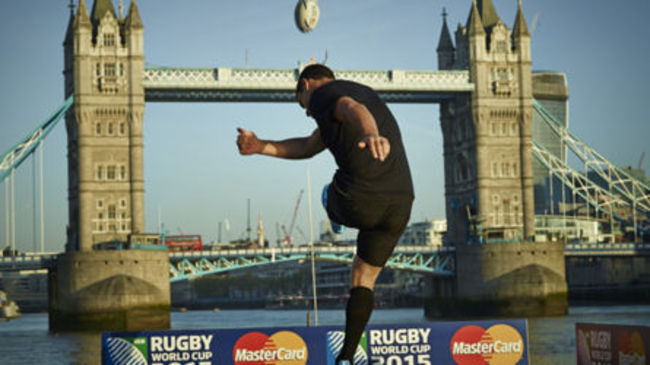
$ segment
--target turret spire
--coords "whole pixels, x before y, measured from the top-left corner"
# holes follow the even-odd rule
[[[530,37],[530,33],[527,26],[522,9],[522,1],[518,0],[518,7],[516,16],[514,24],[513,32],[512,33],[515,38],[517,37],[526,36]]]
[[[87,9],[84,0],[79,0],[79,4],[77,8],[77,13],[75,19],[75,27],[77,26],[86,25],[90,25],[91,23],[89,18]]]
[[[446,20],[447,15],[446,8],[443,7],[442,18],[443,16],[443,23],[437,51],[454,50],[454,48],[448,28]]]
[[[70,0],[70,2],[68,6],[70,10],[70,15],[68,25],[66,30],[66,34],[64,40],[64,45],[67,44],[72,44],[73,38],[74,18],[75,18],[74,13],[74,0]]]
[[[131,0],[129,11],[129,12],[126,19],[125,24],[127,28],[143,28],[143,26],[142,22],[136,2],[136,0]]]
[[[472,8],[470,14],[468,21],[469,34],[470,36],[475,35],[485,35],[485,30],[478,9],[477,4],[477,0],[473,0]]]

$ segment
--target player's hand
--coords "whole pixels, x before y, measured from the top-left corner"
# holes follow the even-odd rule
[[[362,149],[368,148],[373,158],[383,162],[390,153],[390,144],[387,138],[379,135],[366,135],[359,141],[358,146],[361,150]]]
[[[241,128],[237,128],[239,135],[238,135],[236,143],[239,150],[240,154],[245,155],[249,155],[259,153],[263,150],[264,145],[262,141],[259,140],[255,134],[251,131],[246,130]]]

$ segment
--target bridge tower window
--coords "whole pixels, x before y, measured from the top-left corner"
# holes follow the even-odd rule
[[[109,205],[108,210],[108,219],[116,219],[116,209],[115,205]]]
[[[104,66],[104,74],[105,76],[114,77],[116,76],[116,67],[115,63],[106,63]]]
[[[97,175],[96,173],[97,180],[101,181],[103,178],[103,166],[99,165],[97,168]]]
[[[115,34],[109,33],[105,33],[104,36],[104,46],[108,47],[112,47],[115,46]]]
[[[116,166],[112,165],[111,165],[107,167],[107,180],[115,180],[116,176]]]
[[[100,122],[99,121],[96,125],[96,134],[97,136],[101,136],[102,132],[102,126]]]
[[[123,165],[121,165],[120,168],[120,180],[126,180],[126,167]]]

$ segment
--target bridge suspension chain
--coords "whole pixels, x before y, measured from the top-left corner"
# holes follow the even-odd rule
[[[11,173],[15,169],[30,155],[32,154],[42,140],[44,140],[51,131],[65,114],[68,109],[73,105],[74,97],[70,95],[58,109],[26,137],[0,156],[0,183],[4,181]]]
[[[590,169],[596,173],[605,183],[609,189],[613,189],[638,211],[642,212],[647,215],[650,213],[650,187],[632,176],[630,174],[616,166],[606,159],[596,151],[583,142],[566,128],[546,109],[538,101],[533,100],[533,105],[536,112],[538,112],[542,119],[562,140],[575,154],[584,164],[586,169]]]
[[[614,207],[626,206],[630,205],[625,200],[600,186],[589,179],[583,174],[576,171],[537,142],[533,141],[532,153],[534,157],[544,165],[563,185],[567,187],[575,194],[584,199],[586,203],[602,213],[614,216],[619,220],[627,221],[627,218],[620,216],[614,211]]]

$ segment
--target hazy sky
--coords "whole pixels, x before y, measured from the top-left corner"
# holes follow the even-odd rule
[[[446,7],[451,32],[467,19],[471,0],[354,0],[320,0],[321,19],[313,33],[301,34],[294,25],[293,12],[297,0],[190,0],[137,0],[145,28],[145,61],[147,66],[205,67],[246,67],[265,68],[293,68],[313,57],[322,61],[327,50],[329,66],[335,69],[381,70],[392,69],[437,70],[435,49],[440,35],[442,7]],[[329,181],[335,169],[333,159],[326,150],[311,161],[284,161],[261,156],[241,157],[234,143],[238,126],[254,130],[261,138],[281,138],[308,135],[316,126],[296,104],[148,103],[145,110],[144,133],[146,230],[157,231],[159,211],[169,233],[201,233],[207,243],[216,239],[218,222],[230,221],[230,231],[223,231],[223,239],[238,239],[246,231],[246,199],[251,199],[252,226],[256,231],[258,215],[262,215],[268,238],[276,240],[276,223],[288,225],[300,190],[306,187],[306,170],[310,168],[315,235],[319,232],[318,223],[326,217],[319,198],[322,186]],[[529,28],[533,29],[532,47],[533,69],[566,72],[570,91],[570,130],[616,164],[636,166],[650,136],[650,118],[647,113],[650,79],[650,26],[646,21],[650,8],[648,0],[605,1],[601,0],[523,0],[523,8]],[[69,17],[68,0],[3,2],[0,18],[0,111],[0,151],[4,153],[51,114],[63,102],[63,40]],[[400,124],[414,177],[416,197],[411,220],[444,217],[442,147],[437,105],[390,105]],[[45,142],[45,197],[46,249],[61,251],[64,245],[67,210],[66,132],[62,122]],[[31,250],[34,244],[32,160],[28,159],[16,174],[17,245],[20,250]],[[515,18],[517,0],[492,0],[500,17],[510,29]],[[5,184],[0,185],[0,245],[5,247]],[[309,237],[306,193],[301,202],[297,224]],[[647,171],[650,166],[650,155],[641,166]],[[294,238],[299,244],[304,238],[294,231]]]

